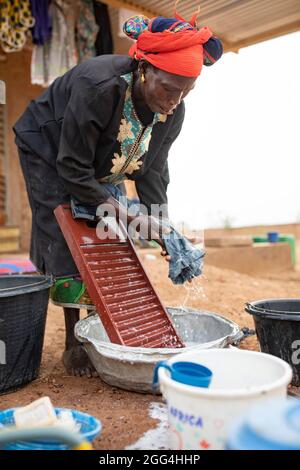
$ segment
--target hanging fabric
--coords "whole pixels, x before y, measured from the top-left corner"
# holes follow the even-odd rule
[[[95,43],[96,55],[109,54],[113,54],[113,41],[112,36],[110,19],[107,5],[100,2],[96,0],[93,0],[94,8],[95,19],[97,24],[99,28],[99,31],[97,35]]]
[[[49,14],[52,24],[52,33],[50,38],[44,45],[36,46],[33,48],[31,67],[31,83],[46,87],[50,85],[57,77],[62,75],[77,64],[77,56],[75,44],[74,34],[76,11],[73,7],[72,0],[52,0],[49,9]]]
[[[76,24],[76,41],[78,54],[78,58],[79,62],[83,61],[96,56],[96,52],[95,43],[97,35],[99,30],[99,26],[96,23],[94,11],[93,0],[81,0],[79,6],[79,10],[77,19]]]
[[[26,42],[26,34],[29,29],[34,26],[35,21],[32,15],[30,7],[29,0],[1,0],[0,17],[0,45],[6,53],[19,51],[23,48]]]
[[[32,14],[35,20],[35,23],[32,29],[32,35],[33,43],[38,45],[42,45],[50,39],[51,35],[51,19],[49,14],[49,10],[50,0],[30,0],[30,3]]]

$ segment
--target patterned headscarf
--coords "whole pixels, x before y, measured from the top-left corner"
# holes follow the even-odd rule
[[[211,65],[217,61],[221,56],[223,52],[222,44],[220,40],[212,35],[211,30],[207,27],[197,28],[196,24],[197,12],[189,22],[180,17],[175,10],[174,18],[155,17],[151,20],[141,15],[132,17],[127,20],[123,27],[125,34],[136,41],[129,51],[129,55],[137,60],[143,59],[160,69],[178,75],[189,77],[196,77],[201,74],[202,65]]]

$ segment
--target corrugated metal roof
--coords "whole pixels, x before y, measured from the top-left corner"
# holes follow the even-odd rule
[[[300,30],[300,0],[201,0],[200,9],[199,24],[208,26],[223,40],[226,50],[236,51],[241,48],[268,39],[292,32]],[[173,17],[174,4],[173,0],[101,0],[110,6],[110,12],[115,34],[118,26],[118,13],[117,8],[122,7],[142,12],[154,16],[159,15]],[[177,9],[180,15],[189,20],[200,3],[196,0],[183,0],[178,3]]]

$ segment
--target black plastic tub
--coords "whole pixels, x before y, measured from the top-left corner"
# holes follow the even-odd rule
[[[0,394],[11,392],[39,377],[38,376],[41,361],[49,294],[49,290],[52,284],[52,280],[48,277],[39,275],[11,275],[9,276],[0,276]]]
[[[256,301],[246,304],[245,309],[249,314],[253,315],[257,335],[260,345],[261,351],[280,357],[290,364],[293,370],[293,377],[292,384],[296,386],[300,386],[300,299],[272,299]]]

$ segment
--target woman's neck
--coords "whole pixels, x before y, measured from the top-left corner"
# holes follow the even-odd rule
[[[143,84],[141,82],[139,73],[137,69],[133,73],[132,97],[135,109],[139,117],[143,124],[148,125],[152,122],[154,114],[147,105],[145,101],[144,95],[142,89]]]

